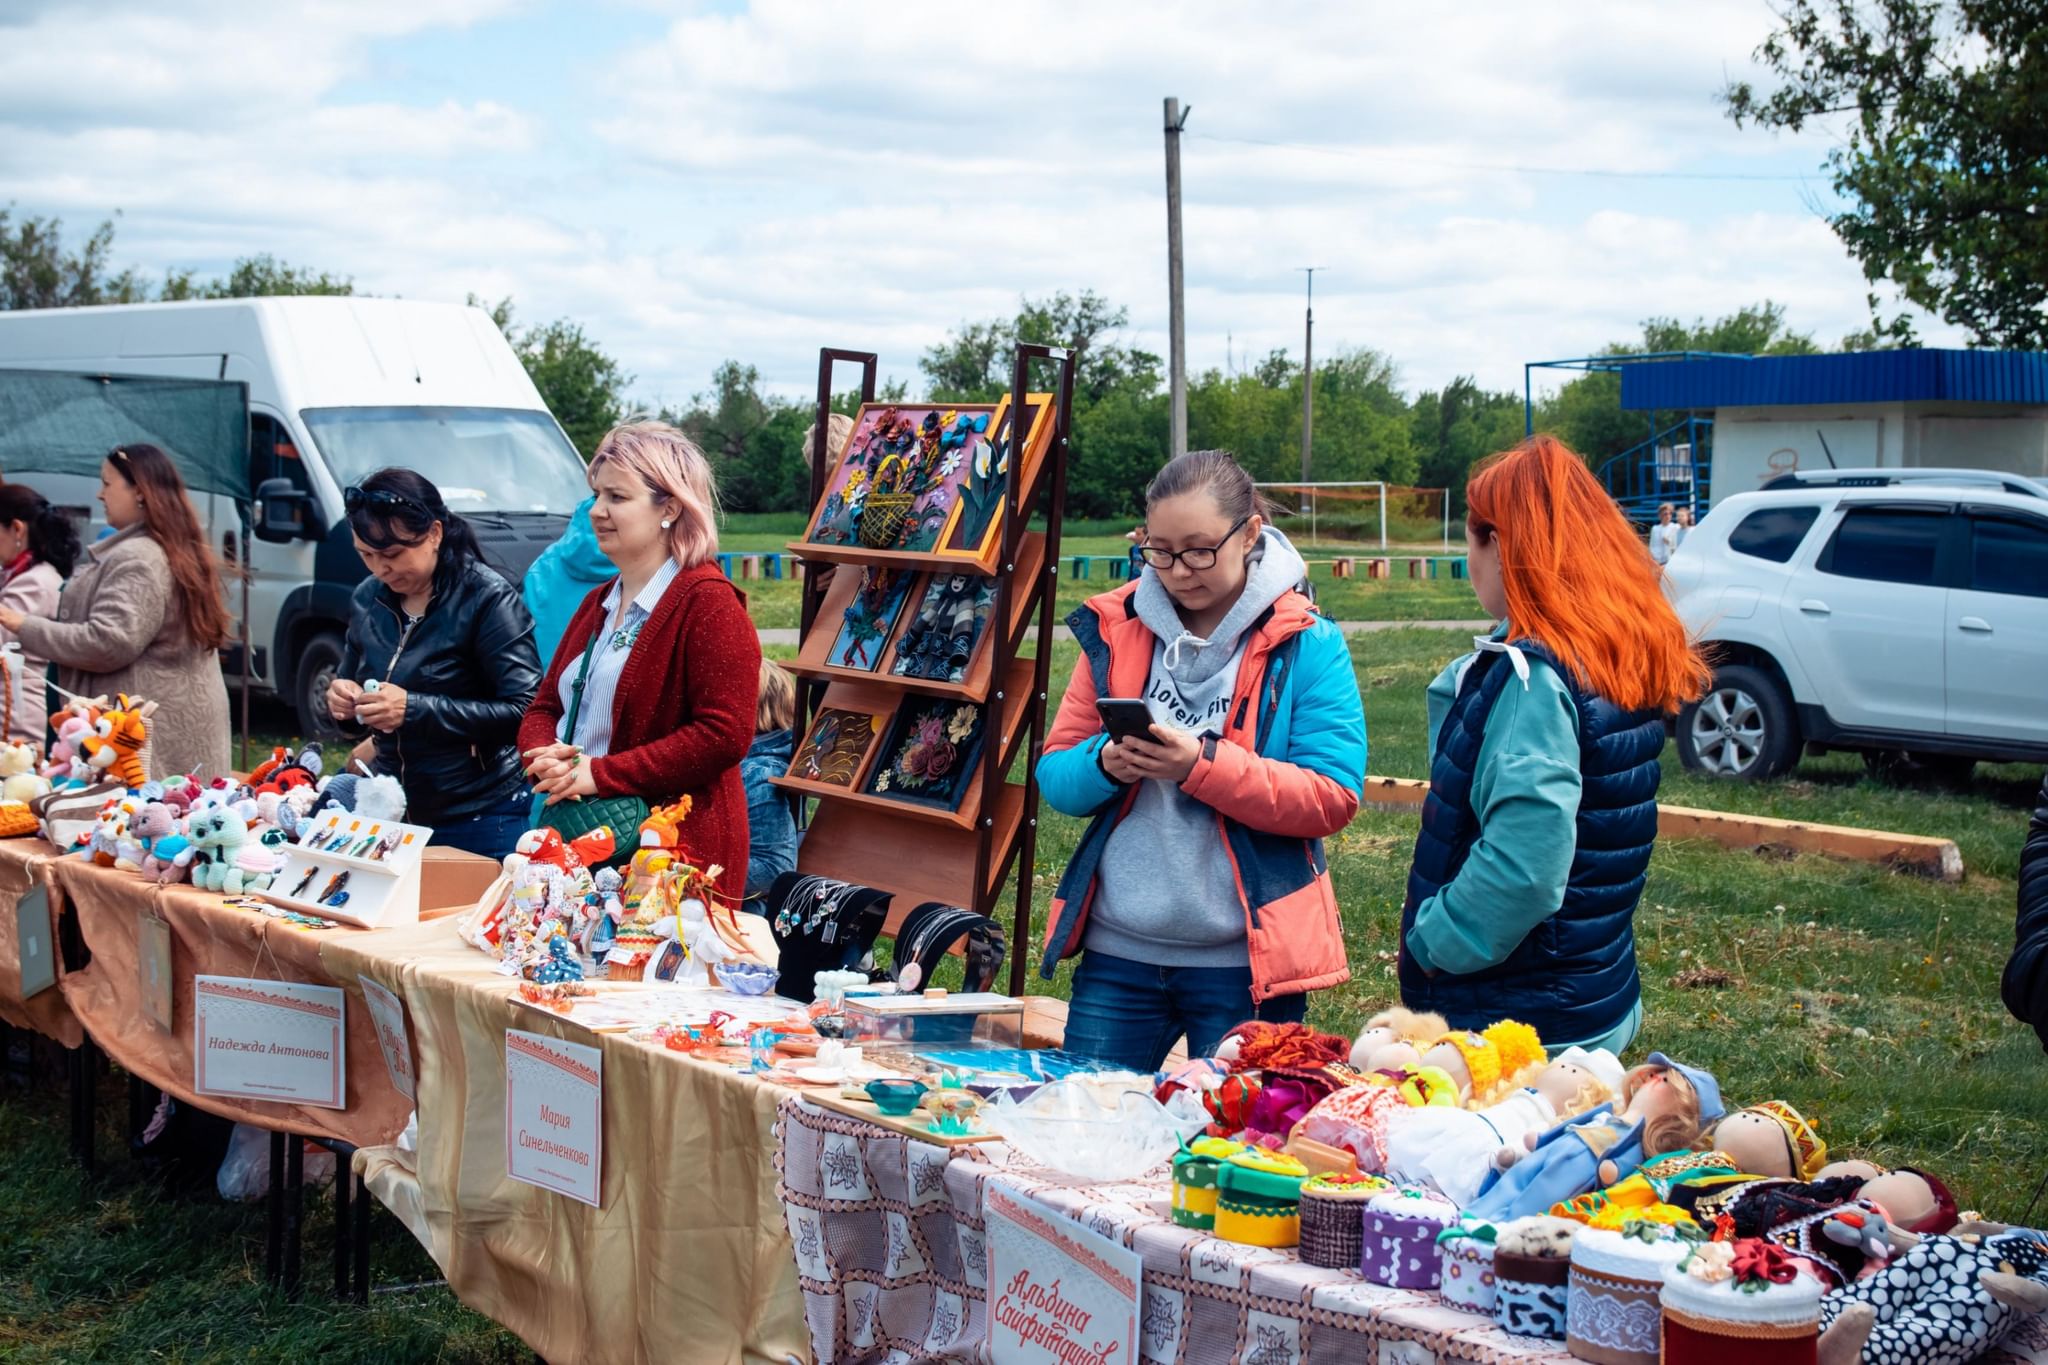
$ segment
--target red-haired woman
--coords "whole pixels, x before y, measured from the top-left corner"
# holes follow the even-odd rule
[[[159,704],[150,726],[150,777],[198,772],[204,780],[229,773],[228,704],[218,654],[230,631],[218,573],[179,472],[167,454],[155,445],[137,443],[112,450],[102,463],[100,497],[112,533],[95,543],[61,595],[54,620],[0,606],[0,627],[14,633],[26,654],[58,664],[58,686],[84,696],[126,694]]]
[[[585,796],[637,796],[656,806],[689,796],[693,807],[681,834],[688,853],[721,869],[718,887],[737,903],[743,894],[749,859],[748,804],[739,767],[755,736],[760,647],[743,601],[716,563],[715,489],[708,462],[683,433],[661,422],[635,422],[613,428],[600,442],[586,476],[596,498],[589,516],[600,551],[618,568],[618,576],[590,592],[571,619],[518,733],[534,789],[549,804]]]
[[[1472,653],[1453,662],[1428,688],[1432,780],[1402,913],[1399,977],[1404,1005],[1442,1013],[1455,1028],[1479,1028],[1507,1016],[1530,1023],[1552,1049],[1575,1044],[1621,1052],[1640,1026],[1641,1004],[1631,925],[1657,832],[1657,794],[1665,717],[1703,692],[1710,675],[1661,590],[1658,568],[1629,524],[1577,455],[1553,438],[1539,436],[1485,462],[1467,484],[1468,565],[1482,608],[1501,623]]]

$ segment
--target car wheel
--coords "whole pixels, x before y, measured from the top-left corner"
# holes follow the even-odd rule
[[[1881,782],[1904,785],[1960,786],[1966,784],[1974,772],[1975,760],[1962,756],[1903,750],[1864,751],[1863,757],[1870,775]]]
[[[1780,776],[1795,764],[1802,747],[1791,703],[1780,683],[1765,671],[1745,665],[1731,665],[1719,669],[1706,696],[1682,709],[1676,726],[1680,760],[1687,769],[1728,780],[1757,781]]]
[[[328,688],[335,679],[343,653],[343,639],[338,633],[323,631],[312,636],[301,649],[294,674],[294,699],[301,732],[308,739],[325,742],[340,738],[343,733],[329,713],[325,699]]]

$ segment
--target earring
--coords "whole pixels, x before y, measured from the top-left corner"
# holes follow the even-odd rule
[[[665,530],[672,528],[672,520],[664,518],[660,524],[662,529]]]

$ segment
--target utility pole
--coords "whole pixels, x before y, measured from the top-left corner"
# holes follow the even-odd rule
[[[1313,295],[1313,274],[1324,267],[1306,267],[1297,269],[1304,271],[1307,277],[1307,306],[1305,315],[1303,428],[1301,454],[1301,480],[1303,484],[1309,483],[1311,476],[1313,363],[1312,339],[1313,329],[1312,299]]]
[[[1192,107],[1183,110],[1177,97],[1164,100],[1165,163],[1168,229],[1170,334],[1171,457],[1186,453],[1188,446],[1184,296],[1183,291],[1183,249],[1181,211],[1180,136]]]

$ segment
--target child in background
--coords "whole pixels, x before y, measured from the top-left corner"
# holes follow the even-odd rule
[[[750,841],[745,895],[750,899],[763,895],[777,876],[795,868],[797,838],[791,797],[769,780],[786,773],[794,752],[795,679],[777,663],[764,658],[759,669],[756,736],[740,768],[747,797]]]

